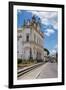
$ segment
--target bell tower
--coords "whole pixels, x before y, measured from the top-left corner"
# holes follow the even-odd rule
[[[36,19],[34,15],[32,17],[32,22],[35,23],[36,21]]]

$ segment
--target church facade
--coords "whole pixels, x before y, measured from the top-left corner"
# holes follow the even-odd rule
[[[44,60],[44,43],[43,45],[44,39],[44,34],[45,33],[41,32],[41,29],[40,18],[37,22],[35,16],[33,16],[31,20],[30,22],[30,20],[24,21],[24,25],[20,28],[18,28],[17,33],[17,58],[20,59],[26,59],[24,60],[33,59],[39,61]]]

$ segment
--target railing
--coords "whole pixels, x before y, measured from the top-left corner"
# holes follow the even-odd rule
[[[24,74],[40,66],[44,64],[44,62],[40,63],[39,63],[28,67],[23,69],[18,70],[17,75],[17,77],[19,77]]]

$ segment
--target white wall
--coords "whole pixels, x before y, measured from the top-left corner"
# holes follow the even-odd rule
[[[8,1],[10,0],[0,0],[0,90],[8,90],[7,86],[8,78]],[[24,2],[28,1],[35,2],[43,3],[41,2],[48,3],[52,3],[57,4],[57,3],[61,4],[65,4],[65,9],[66,7],[66,0],[13,0],[16,1],[26,1]],[[64,86],[59,86],[45,87],[31,88],[25,88],[27,89],[23,88],[23,90],[37,90],[35,89],[39,90],[42,89],[40,90],[45,90],[43,89],[48,90],[65,90],[66,89],[66,85]],[[66,64],[66,60],[65,63]],[[66,65],[65,66],[66,69]],[[19,90],[18,88],[17,90]]]

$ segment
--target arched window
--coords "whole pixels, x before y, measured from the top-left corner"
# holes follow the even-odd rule
[[[26,36],[26,40],[28,43],[29,39],[29,34],[27,34]]]

